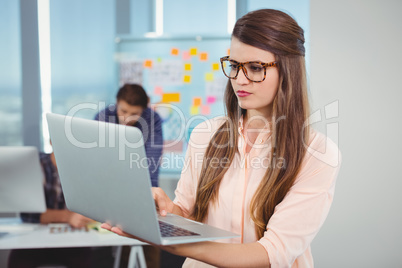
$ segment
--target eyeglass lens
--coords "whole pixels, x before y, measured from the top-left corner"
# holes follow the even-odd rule
[[[253,81],[260,81],[264,80],[264,66],[258,63],[250,63],[240,64],[233,61],[227,60],[226,60],[222,62],[222,64],[223,70],[226,76],[230,78],[235,78],[238,74],[239,70],[242,69],[247,78]]]

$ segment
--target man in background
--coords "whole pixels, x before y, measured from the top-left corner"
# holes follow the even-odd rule
[[[49,224],[50,223],[67,223],[74,228],[82,228],[94,221],[84,216],[67,209],[62,190],[55,158],[54,153],[48,154],[44,153],[40,153],[40,160],[44,176],[44,188],[47,210],[43,213],[21,213],[22,222]],[[26,268],[35,267],[43,265],[63,265],[68,267],[87,268],[92,266],[92,250],[88,247],[81,247],[79,248],[55,248],[33,249],[16,249],[11,251],[8,260],[8,268]]]
[[[140,129],[143,135],[146,155],[148,159],[148,164],[152,186],[157,188],[158,182],[159,170],[163,144],[162,127],[162,120],[158,113],[157,113],[148,107],[149,102],[149,98],[143,87],[137,84],[126,84],[120,88],[116,96],[116,104],[110,105],[95,116],[95,120],[119,124],[136,127]]]

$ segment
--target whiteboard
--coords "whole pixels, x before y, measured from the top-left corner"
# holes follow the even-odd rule
[[[163,120],[162,128],[165,143],[164,158],[167,162],[165,167],[162,162],[162,170],[179,171],[181,170],[184,159],[174,160],[176,162],[171,164],[172,158],[183,157],[190,133],[195,126],[206,119],[224,115],[223,95],[228,79],[222,74],[219,58],[229,54],[230,36],[227,36],[186,36],[146,38],[118,37],[116,41],[116,52],[115,56],[116,68],[116,81],[120,86],[125,83],[137,83],[142,85],[150,97],[151,106],[160,114]]]

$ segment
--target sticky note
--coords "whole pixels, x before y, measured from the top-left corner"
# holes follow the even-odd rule
[[[200,54],[200,61],[207,61],[208,59],[208,53],[204,52],[203,52],[201,53]]]
[[[201,114],[204,115],[210,115],[211,111],[210,110],[210,106],[204,105],[205,106],[201,106]]]
[[[211,104],[215,103],[216,99],[216,97],[214,96],[208,96],[206,102],[207,104]]]
[[[199,114],[199,106],[191,106],[190,111],[190,115],[195,115]]]
[[[175,139],[173,140],[164,140],[163,147],[163,151],[164,153],[171,152],[179,152],[179,153],[183,152],[183,146],[184,144],[182,140]]]
[[[192,64],[190,63],[185,63],[184,66],[184,70],[187,71],[191,71],[192,67]]]
[[[171,51],[171,55],[178,56],[179,54],[179,49],[177,48],[172,48]]]
[[[153,63],[152,60],[145,60],[144,63],[144,68],[152,68]]]
[[[157,62],[160,62],[158,63],[162,62],[162,58],[160,57],[158,57],[157,60]]]
[[[220,64],[218,63],[212,63],[212,70],[215,71],[219,70],[220,68]]]
[[[214,76],[213,73],[205,73],[205,81],[213,81],[214,80]]]
[[[184,83],[190,83],[191,81],[191,76],[189,75],[184,75],[183,80]]]
[[[163,91],[162,87],[156,86],[154,89],[154,95],[157,95],[162,96],[163,95]]]
[[[229,57],[230,53],[230,49],[227,49],[227,54]]]
[[[176,102],[180,102],[180,93],[163,93],[162,98],[162,102],[165,103]]]
[[[190,55],[193,56],[197,55],[197,48],[190,48]]]
[[[194,98],[193,99],[193,106],[200,106],[201,104],[201,98],[197,97],[196,97]]]
[[[191,58],[190,52],[188,51],[184,51],[182,55],[183,60],[190,60]]]

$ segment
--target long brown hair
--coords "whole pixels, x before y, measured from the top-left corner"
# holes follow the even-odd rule
[[[279,158],[281,165],[268,168],[261,182],[250,203],[250,215],[256,226],[256,234],[258,238],[262,237],[269,219],[273,215],[275,207],[281,202],[295,181],[305,154],[309,130],[307,122],[309,111],[305,66],[304,31],[293,18],[281,11],[269,9],[263,9],[250,12],[236,22],[232,35],[245,44],[265,50],[274,54],[278,63],[279,79],[279,88],[273,102],[271,137],[272,148],[269,157],[271,163],[277,163]],[[238,133],[238,122],[241,116],[246,114],[246,110],[241,109],[238,104],[237,98],[230,82],[226,85],[225,98],[227,119],[214,135],[206,150],[197,190],[195,206],[192,215],[197,221],[202,221],[207,217],[209,205],[217,200],[220,182],[232,162],[237,151]],[[227,157],[226,165],[210,165],[211,159],[221,159]]]

